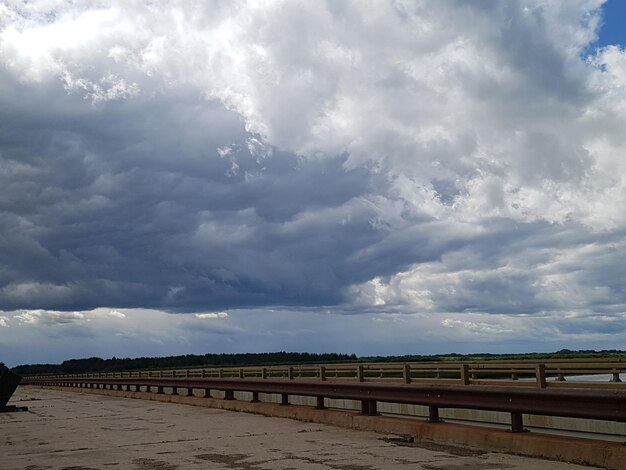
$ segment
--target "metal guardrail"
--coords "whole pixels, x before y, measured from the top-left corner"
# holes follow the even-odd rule
[[[453,383],[465,385],[493,385],[550,388],[568,388],[573,387],[596,388],[619,388],[626,387],[621,381],[620,374],[626,372],[626,362],[618,361],[609,361],[578,362],[558,361],[527,362],[519,361],[456,363],[389,363],[285,366],[176,369],[144,371],[110,372],[47,376],[32,376],[33,379],[50,378],[117,378],[134,377],[183,378],[296,379],[301,380],[412,383]],[[597,375],[600,374],[610,376],[610,382],[582,382],[573,377],[577,375]]]
[[[166,387],[176,396],[179,389],[187,389],[187,396],[193,396],[195,388],[204,390],[204,396],[211,399],[211,390],[224,391],[224,399],[233,401],[235,392],[252,392],[252,402],[259,402],[259,393],[280,394],[282,405],[289,405],[289,395],[317,397],[317,408],[324,408],[324,398],[361,400],[361,413],[365,415],[377,415],[377,402],[397,403],[429,406],[429,422],[439,422],[439,408],[450,408],[508,412],[511,417],[511,432],[524,432],[523,414],[593,419],[620,422],[626,422],[626,390],[593,390],[577,389],[565,390],[538,388],[522,388],[475,385],[471,387],[448,384],[396,384],[335,382],[317,381],[232,378],[164,378],[158,377],[94,378],[26,378],[23,383],[45,386],[118,390],[136,390],[163,394]]]

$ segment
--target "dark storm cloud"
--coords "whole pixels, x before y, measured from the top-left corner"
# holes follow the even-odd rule
[[[60,86],[30,87],[4,83],[13,90],[0,98],[5,119],[0,198],[2,237],[0,309],[26,308],[87,309],[102,305],[131,307],[148,306],[180,310],[273,304],[316,305],[342,302],[344,288],[379,274],[392,274],[399,268],[430,254],[415,245],[416,233],[409,237],[378,229],[371,223],[377,212],[363,197],[371,192],[371,176],[366,170],[343,168],[343,159],[303,159],[269,148],[271,156],[260,154],[256,137],[246,133],[236,115],[215,102],[206,102],[195,93],[179,92],[157,100],[139,100],[89,105],[76,96],[67,96]]]
[[[623,311],[626,295],[620,280],[626,273],[617,261],[624,247],[624,125],[624,51],[608,49],[586,59],[580,54],[595,37],[600,2],[513,2],[486,8],[483,2],[441,1],[430,4],[290,2],[148,5],[108,1],[97,7],[55,1],[2,7],[0,38],[0,309],[84,310],[100,306],[157,308],[178,312],[268,306],[301,308],[334,305],[342,312],[385,311],[515,315],[548,312]]]

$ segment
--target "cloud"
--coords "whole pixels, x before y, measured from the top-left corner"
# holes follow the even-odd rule
[[[33,325],[52,326],[78,323],[86,320],[85,314],[80,312],[63,312],[39,310],[32,311],[24,311],[14,317],[22,324]]]
[[[217,319],[226,318],[228,317],[228,313],[224,312],[218,312],[214,313],[211,313],[195,314],[195,317],[201,319]]]
[[[513,333],[512,329],[504,327],[498,327],[492,323],[480,322],[464,321],[446,318],[441,321],[441,325],[448,328],[461,328],[472,333],[483,334],[499,334]]]
[[[16,317],[24,324],[52,325],[122,319],[128,309],[197,313],[269,308],[303,310],[328,307],[339,313],[436,314],[470,330],[489,329],[487,320],[456,319],[449,314],[518,316],[594,312],[600,317],[614,318],[626,309],[625,272],[619,261],[625,247],[626,201],[626,51],[614,45],[588,53],[601,24],[601,1],[542,2],[529,0],[485,6],[480,3],[445,1],[425,5],[402,2],[269,2],[146,4],[110,1],[96,4],[55,2],[2,5],[0,17],[0,264],[0,309],[29,311]],[[108,312],[82,318],[62,315],[106,307]],[[204,322],[204,328],[231,334],[225,322]],[[181,331],[191,326],[221,313],[198,313]]]
[[[124,313],[114,310],[113,310],[108,313],[108,314],[110,317],[122,319],[126,318],[126,316]]]
[[[9,327],[8,322],[9,322],[9,318],[6,316],[2,315],[1,317],[0,315],[0,327]]]

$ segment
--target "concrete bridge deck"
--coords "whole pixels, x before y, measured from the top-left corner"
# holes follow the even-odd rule
[[[384,469],[421,470],[458,470],[501,469],[572,470],[589,468],[584,466],[448,446],[407,442],[399,436],[390,436],[330,426],[201,407],[98,395],[19,387],[11,403],[29,407],[29,412],[0,414],[0,468],[4,470],[39,470],[150,469],[173,470],[182,469],[302,470],[380,470]]]

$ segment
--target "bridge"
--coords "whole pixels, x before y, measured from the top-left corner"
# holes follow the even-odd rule
[[[510,362],[403,364],[358,364],[229,368],[202,368],[194,369],[97,373],[48,377],[26,377],[23,383],[74,391],[108,394],[192,404],[345,425],[350,427],[419,436],[424,439],[478,447],[485,446],[499,450],[566,460],[572,460],[619,469],[626,455],[626,447],[621,443],[576,439],[546,448],[547,435],[526,434],[525,419],[541,417],[572,418],[615,424],[618,436],[626,423],[626,385],[619,380],[626,367],[624,362],[583,362],[561,361],[530,363]],[[469,434],[467,426],[451,427],[447,422],[451,410],[504,413],[508,418],[508,432],[487,427],[475,433],[476,425]],[[423,407],[427,421],[410,420],[388,416],[402,414],[403,407]],[[605,382],[579,380],[580,374],[607,377]]]

